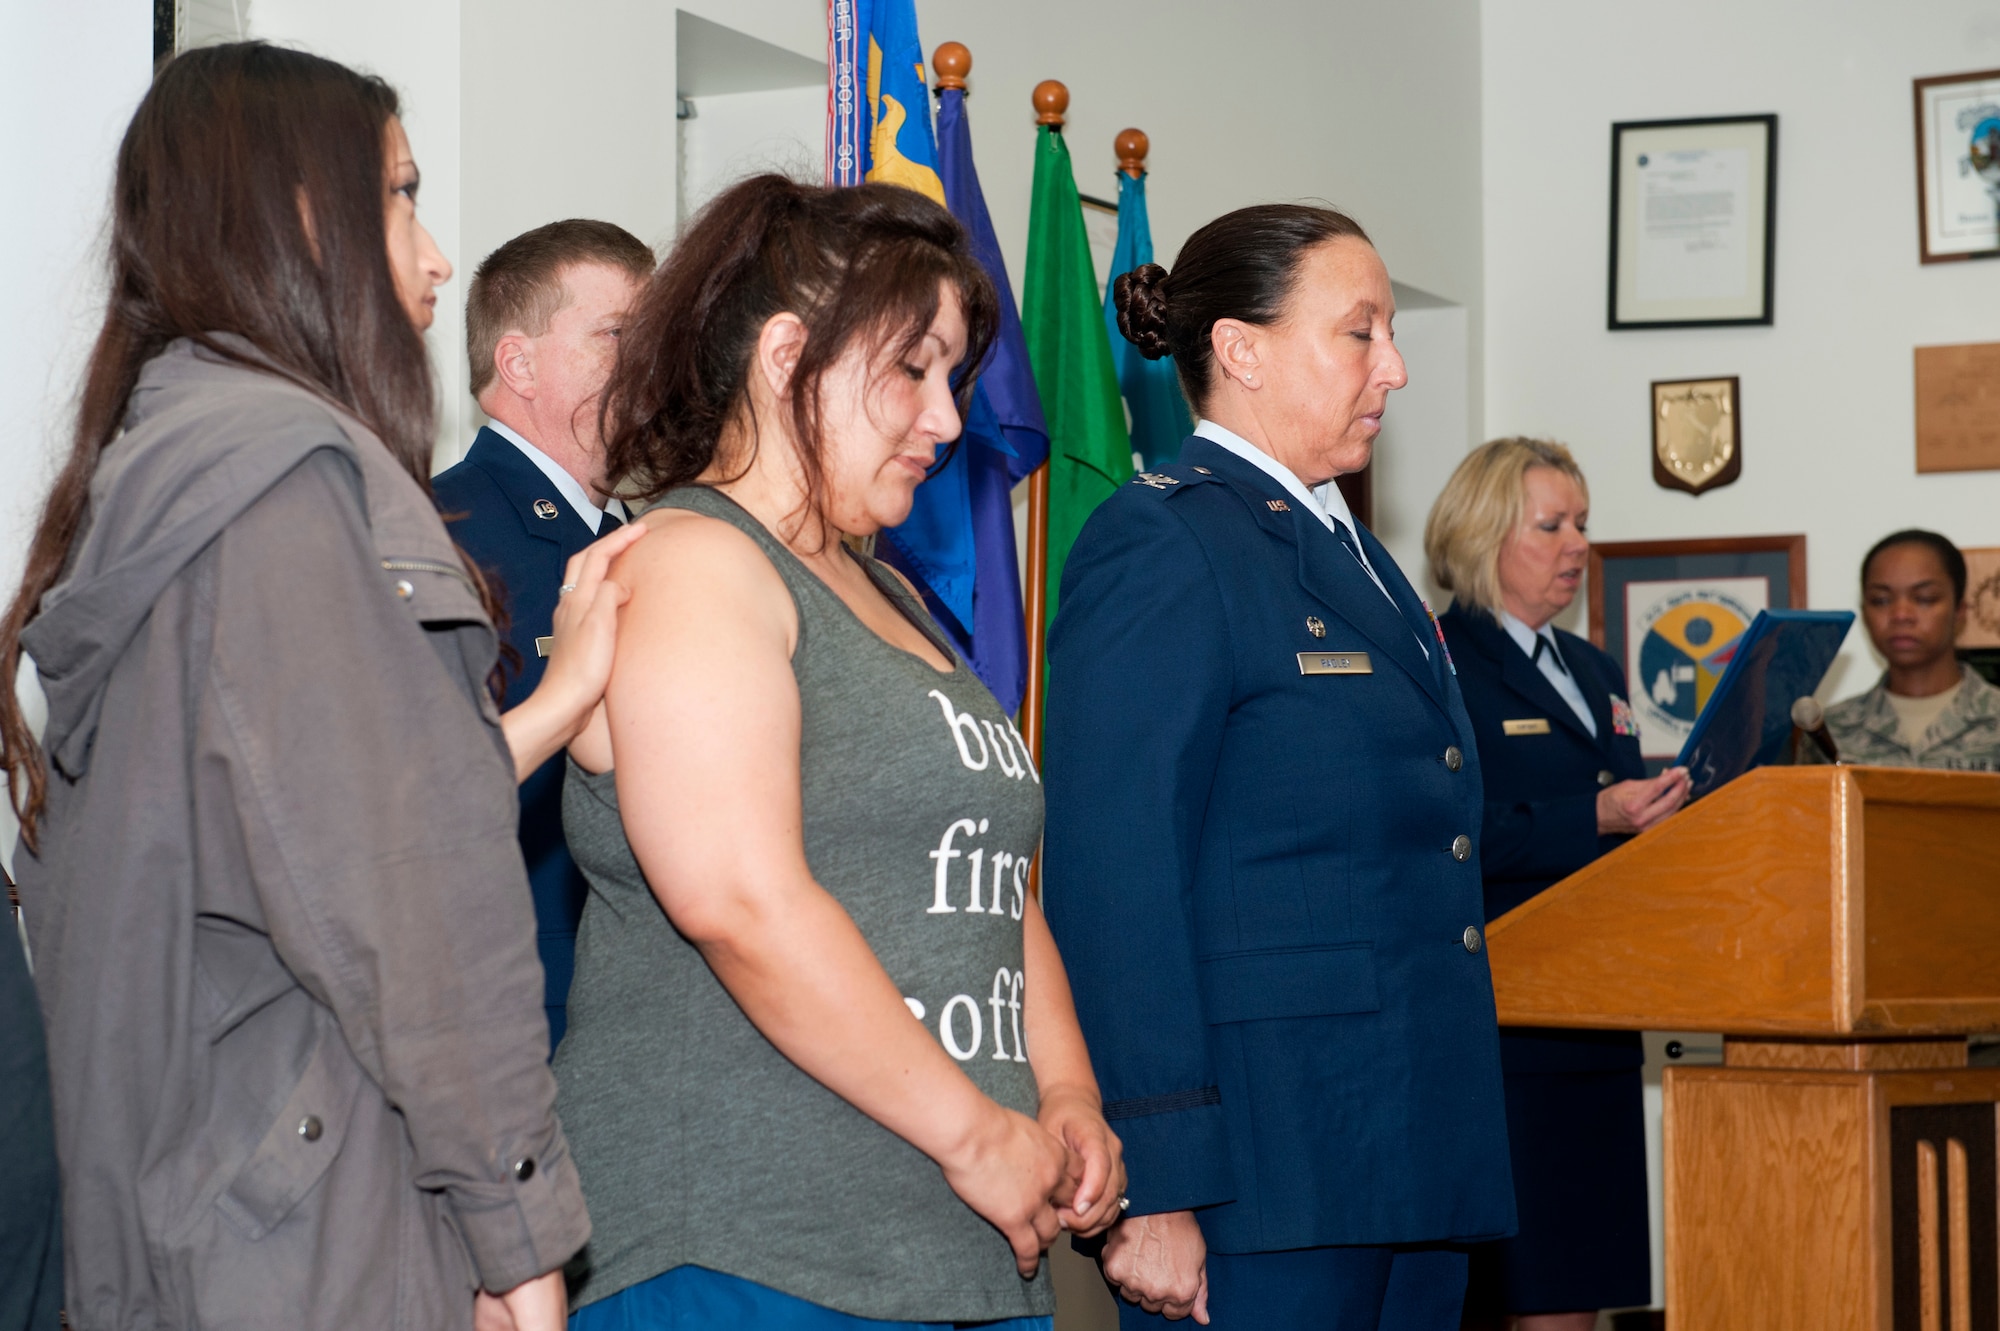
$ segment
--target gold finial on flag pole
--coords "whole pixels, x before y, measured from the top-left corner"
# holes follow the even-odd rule
[[[1037,114],[1037,124],[1048,125],[1060,130],[1064,122],[1064,117],[1069,101],[1069,91],[1062,82],[1055,80],[1045,80],[1037,85],[1033,93],[1033,104]]]
[[[937,77],[936,90],[940,93],[948,89],[967,90],[966,78],[972,65],[972,58],[968,48],[960,42],[946,40],[935,49],[932,60],[932,68]]]
[[[1127,128],[1118,134],[1114,142],[1114,150],[1117,156],[1120,170],[1130,177],[1137,179],[1145,173],[1145,162],[1150,147],[1148,135],[1136,128]]]

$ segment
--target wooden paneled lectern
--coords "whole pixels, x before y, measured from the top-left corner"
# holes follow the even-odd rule
[[[1989,1331],[2000,1326],[2000,1166],[1995,1154],[2000,1070],[1967,1068],[1967,1034],[2000,1031],[2000,775],[1853,767],[1756,769],[1492,923],[1488,944],[1502,1025],[1724,1032],[1724,1065],[1665,1072],[1666,1305],[1669,1331]]]

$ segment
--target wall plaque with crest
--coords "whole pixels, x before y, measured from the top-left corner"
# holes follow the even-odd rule
[[[1652,382],[1652,475],[1659,486],[1697,494],[1738,480],[1742,465],[1738,377]]]

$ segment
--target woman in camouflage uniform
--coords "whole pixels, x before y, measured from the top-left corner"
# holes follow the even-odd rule
[[[1876,651],[1887,660],[1887,670],[1872,690],[1828,708],[1827,723],[1844,760],[1866,764],[2000,772],[2000,690],[1958,661],[1953,647],[1966,615],[1967,570],[1963,555],[1947,538],[1933,532],[1913,528],[1887,535],[1868,552],[1862,568],[1864,622]]]

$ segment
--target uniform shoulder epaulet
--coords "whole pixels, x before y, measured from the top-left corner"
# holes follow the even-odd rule
[[[1169,495],[1205,483],[1217,481],[1212,471],[1204,467],[1178,464],[1138,472],[1127,484],[1127,488],[1139,488],[1163,495]]]

